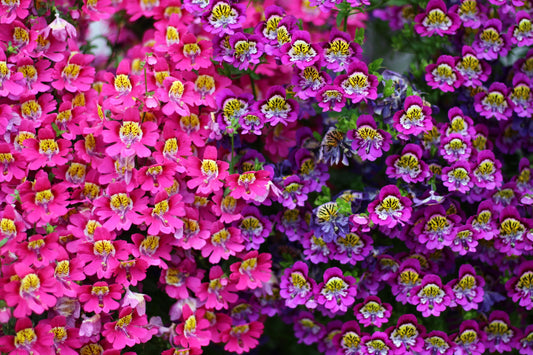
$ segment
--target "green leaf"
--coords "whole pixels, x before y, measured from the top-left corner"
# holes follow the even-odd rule
[[[7,243],[8,239],[7,237],[1,240],[0,241],[0,247],[1,247]]]
[[[394,92],[395,91],[393,87],[393,81],[392,79],[388,79],[385,83],[385,87],[383,91],[383,93],[384,97],[388,97],[392,95]]]
[[[321,136],[318,132],[314,131],[313,132],[313,136],[316,140],[320,142],[322,141],[322,137]]]
[[[341,197],[337,198],[336,202],[339,208],[339,212],[344,215],[348,216],[352,215],[352,210],[351,203],[348,201]]]
[[[323,204],[331,201],[331,192],[329,187],[325,186],[323,186],[321,192],[317,197],[314,202],[315,206],[319,206]]]
[[[293,257],[290,254],[284,253],[283,252],[282,256],[284,260],[279,263],[280,265],[283,269],[291,267],[293,264],[294,266],[294,261]]]
[[[364,28],[359,28],[357,29],[356,29],[354,41],[359,44],[362,45],[363,45],[365,37],[365,32]]]
[[[357,128],[356,119],[357,118],[349,117],[340,117],[337,124],[336,123],[336,128],[340,131],[344,133]]]
[[[368,67],[369,72],[374,72],[381,68],[381,66],[383,62],[383,58],[378,58],[369,64]]]
[[[54,122],[52,122],[52,128],[53,128],[55,132],[57,137],[60,137],[64,132],[65,134],[66,130],[60,130],[56,123]]]
[[[46,225],[46,233],[49,234],[53,232],[54,232],[54,231],[57,227],[58,226],[53,226],[48,223]]]

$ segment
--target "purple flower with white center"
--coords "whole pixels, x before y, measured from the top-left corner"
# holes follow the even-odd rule
[[[314,232],[309,232],[303,237],[301,241],[304,252],[305,259],[315,264],[324,263],[329,262],[330,256],[335,247],[333,243],[329,242],[325,242],[323,238],[314,234]]]
[[[464,80],[463,76],[458,72],[456,68],[459,58],[454,57],[447,55],[441,55],[437,60],[436,64],[431,64],[426,66],[426,71],[425,78],[426,82],[431,88],[440,90],[444,92],[452,92],[461,86]]]
[[[334,267],[326,270],[323,276],[324,281],[319,284],[318,287],[319,292],[316,298],[317,303],[324,306],[332,312],[346,312],[348,308],[354,303],[355,297],[357,295],[356,282],[355,278],[350,276],[344,276],[341,269]]]
[[[376,76],[368,73],[368,67],[363,61],[356,60],[347,68],[347,74],[338,76],[334,81],[334,84],[339,86],[344,93],[346,98],[351,98],[353,104],[357,103],[361,101],[367,102],[367,100],[375,100],[377,97],[377,90],[378,80]]]
[[[452,107],[448,112],[448,118],[450,122],[444,125],[441,130],[443,134],[447,136],[453,133],[457,133],[465,137],[470,136],[474,136],[475,132],[473,120],[468,116],[464,114],[462,110],[458,107]]]
[[[290,43],[285,43],[280,50],[282,54],[280,59],[281,59],[282,64],[287,65],[295,64],[298,68],[302,70],[309,66],[313,65],[320,60],[322,53],[322,49],[317,44],[313,44],[309,32],[297,30],[292,33],[292,39]]]
[[[462,264],[459,270],[459,277],[450,281],[447,285],[450,287],[455,297],[452,300],[450,306],[453,307],[460,305],[466,311],[478,309],[478,304],[483,301],[485,281],[482,276],[476,275],[475,269],[469,264]]]
[[[285,305],[291,308],[295,308],[299,305],[306,305],[307,308],[312,308],[316,307],[316,303],[314,300],[314,293],[317,286],[316,282],[308,276],[308,265],[301,261],[298,261],[290,268],[285,269],[280,284],[280,295],[285,301]]]
[[[401,155],[392,155],[386,158],[386,162],[387,166],[386,173],[389,178],[403,179],[406,182],[411,183],[422,182],[431,175],[427,164],[423,161],[421,159],[423,152],[421,147],[416,144],[407,144],[403,149]]]
[[[363,161],[367,160],[374,161],[390,149],[390,145],[392,141],[391,134],[381,129],[377,129],[377,125],[374,118],[370,115],[360,115],[357,120],[357,128],[348,132],[347,137],[352,140],[351,148],[355,151]]]
[[[216,35],[233,34],[236,29],[241,28],[242,23],[245,19],[245,14],[246,10],[244,4],[234,3],[230,1],[222,1],[213,1],[212,4],[204,14],[203,29],[206,31]]]
[[[461,24],[461,20],[457,14],[453,12],[448,12],[444,1],[440,0],[430,0],[426,7],[426,12],[423,14],[419,14],[414,18],[415,23],[414,30],[421,36],[427,36],[429,37],[435,34],[440,36],[449,35],[454,35]]]
[[[405,259],[401,264],[395,277],[394,281],[391,286],[392,294],[396,296],[396,301],[401,303],[406,304],[411,295],[411,291],[414,287],[418,286],[421,282],[421,273],[420,262],[416,259]]]
[[[251,35],[241,32],[237,32],[230,36],[229,43],[233,51],[233,65],[241,70],[247,70],[252,65],[258,64],[263,53],[263,45],[258,35]]]
[[[439,151],[440,155],[449,163],[453,163],[457,161],[468,161],[472,151],[470,141],[470,137],[466,136],[466,137],[458,133],[453,133],[449,135],[442,138],[441,141]]]
[[[275,5],[271,5],[265,8],[264,13],[265,21],[260,22],[256,28],[255,33],[262,36],[265,40],[265,42],[277,42],[277,29],[280,22],[285,16],[285,10],[281,7]]]
[[[293,86],[293,91],[295,92],[295,96],[303,100],[316,97],[317,93],[327,84],[331,84],[331,77],[327,73],[323,71],[319,68],[315,66],[309,66],[303,69],[299,69],[293,74],[291,83]]]
[[[531,18],[530,14],[526,11],[522,10],[516,13],[515,21],[514,25],[509,27],[508,31],[508,35],[510,39],[512,44],[520,47],[533,45],[533,30]]]
[[[493,82],[490,86],[487,92],[480,92],[475,95],[474,100],[474,110],[487,119],[494,117],[498,120],[507,120],[512,117],[514,103],[510,100],[509,95],[510,89],[503,83],[497,82]]]
[[[216,97],[216,103],[219,110],[217,121],[222,129],[237,123],[240,119],[248,114],[251,110],[253,98],[252,94],[245,94],[237,95],[230,89],[222,89]]]
[[[485,333],[479,329],[478,323],[474,320],[466,320],[461,323],[459,330],[459,332],[450,336],[453,340],[455,354],[460,355],[483,355],[485,351],[485,344],[487,340],[487,337]]]
[[[500,212],[506,207],[511,205],[515,205],[517,201],[516,184],[512,182],[510,182],[503,185],[499,190],[494,192],[492,196],[492,200],[494,204],[494,207],[496,211]]]
[[[274,222],[275,227],[277,231],[286,235],[288,240],[292,242],[299,241],[302,234],[309,231],[308,225],[307,224],[299,209],[285,209],[278,213]]]
[[[533,48],[527,52],[525,58],[521,58],[516,61],[513,66],[513,68],[518,74],[518,72],[522,73],[526,75],[531,79],[533,79]]]
[[[461,255],[465,255],[468,253],[476,253],[476,246],[478,245],[477,236],[471,225],[467,225],[456,228],[455,232],[447,236],[446,245],[450,246],[451,250]]]
[[[334,336],[333,341],[337,350],[337,354],[342,355],[355,355],[361,353],[361,333],[360,328],[358,324],[354,319],[343,324],[340,332]]]
[[[404,109],[396,112],[393,117],[394,128],[405,135],[413,134],[411,135],[417,135],[424,132],[428,132],[433,126],[431,114],[432,111],[430,106],[425,104],[424,100],[419,96],[413,95],[406,98],[404,102]]]
[[[518,341],[519,345],[517,345],[517,349],[518,349],[520,354],[527,355],[533,355],[533,325],[528,325],[525,329],[523,333],[520,337]]]
[[[424,346],[423,351],[419,354],[424,355],[453,355],[453,349],[451,341],[446,333],[441,331],[433,331],[423,336],[424,340]]]
[[[269,235],[272,229],[272,224],[268,218],[264,217],[256,207],[252,206],[246,206],[241,212],[242,218],[238,226],[241,232],[241,236],[245,242],[246,250],[257,250]]]
[[[298,343],[303,343],[309,345],[315,343],[324,336],[325,331],[325,327],[320,323],[316,321],[313,314],[308,312],[300,312],[294,320],[294,336],[298,339]]]
[[[325,336],[319,341],[318,346],[318,351],[325,355],[334,355],[338,352],[333,341],[334,337],[341,332],[341,329],[343,325],[343,322],[339,320],[335,320],[327,323]]]
[[[441,278],[437,275],[429,274],[424,276],[419,286],[417,286],[411,290],[411,304],[416,305],[417,311],[421,312],[424,317],[428,317],[432,315],[437,316],[446,309],[446,307],[450,305],[453,294],[449,286],[443,286]]]
[[[322,108],[323,112],[332,111],[341,112],[343,107],[346,105],[346,98],[345,94],[338,85],[333,84],[326,84],[318,91],[315,98],[318,102],[318,106]]]
[[[496,235],[494,246],[499,252],[509,255],[520,255],[524,252],[532,249],[532,243],[533,237],[528,231],[533,227],[533,223],[530,219],[522,218],[515,206],[509,206],[504,208],[499,217],[499,231]]]
[[[335,252],[333,255],[332,259],[337,260],[342,264],[348,263],[354,265],[359,261],[365,260],[367,256],[369,256],[372,250],[373,239],[365,234],[353,232],[349,232],[344,235],[339,235],[334,241],[336,248]]]
[[[257,106],[253,105],[251,111],[243,115],[239,119],[239,123],[242,129],[241,134],[245,135],[246,134],[254,134],[260,136],[262,133],[262,128],[264,127],[264,123],[262,115],[258,114],[259,113],[253,109]]]
[[[368,209],[371,221],[378,225],[387,226],[385,227],[392,228],[398,224],[403,225],[408,222],[411,216],[411,209],[412,201],[407,197],[402,196],[397,186],[393,185],[387,185],[380,190],[379,197],[368,205]]]
[[[316,156],[309,150],[302,148],[297,151],[295,155],[295,160],[299,175],[302,180],[307,183],[310,192],[320,192],[323,185],[324,186],[329,177],[327,166],[326,164],[316,162]]]
[[[312,221],[311,226],[317,234],[324,238],[324,242],[330,242],[335,240],[340,235],[345,235],[349,230],[349,221],[347,217],[340,213],[337,203],[333,202],[329,202],[319,206],[313,210],[314,217]]]
[[[489,140],[489,134],[487,126],[483,124],[476,124],[474,127],[476,132],[474,136],[472,138],[472,144],[475,149],[479,152],[483,150],[492,150],[493,146],[493,144],[491,140]]]
[[[399,317],[396,327],[395,325],[387,329],[386,332],[393,343],[395,347],[395,354],[400,355],[400,354],[417,353],[422,351],[424,344],[423,336],[425,335],[426,331],[424,326],[418,323],[417,317],[412,314],[405,314]]]
[[[369,296],[361,303],[357,304],[354,308],[354,313],[359,323],[366,327],[373,326],[380,328],[383,324],[388,322],[392,312],[392,306],[387,303],[383,303],[379,297],[375,296]]]
[[[387,254],[377,255],[377,270],[375,271],[379,276],[379,281],[388,281],[389,279],[394,278],[399,268],[399,264],[394,257]]]
[[[502,32],[502,22],[496,17],[485,22],[482,30],[479,31],[471,47],[477,52],[477,57],[481,59],[492,60],[498,59],[498,57],[505,57],[508,53],[510,46],[510,40],[508,35]]]
[[[517,273],[510,279],[506,282],[505,287],[509,296],[516,303],[527,310],[533,309],[533,261],[529,260],[521,263]]]
[[[323,53],[320,65],[323,67],[334,72],[341,72],[347,70],[354,60],[362,58],[362,49],[360,45],[353,41],[353,40],[349,34],[341,31],[334,27],[330,33],[328,41],[322,44]]]
[[[462,55],[459,61],[457,61],[455,69],[462,75],[464,79],[463,86],[475,88],[482,85],[482,83],[486,81],[492,72],[492,67],[486,62],[477,57],[477,53],[471,46],[463,46],[462,51]]]
[[[487,340],[485,343],[490,352],[494,352],[498,351],[500,353],[512,351],[518,344],[518,329],[512,326],[511,325],[508,313],[502,311],[496,310],[490,313],[488,322],[482,328],[487,336]]]
[[[461,220],[460,216],[453,214],[447,214],[447,212],[442,205],[431,205],[425,208],[423,221],[417,224],[414,229],[416,235],[416,239],[429,250],[442,249],[446,244],[447,246],[446,236],[454,232],[455,226]]]
[[[479,206],[478,205],[477,215],[473,216],[468,219],[467,223],[471,224],[474,231],[478,234],[476,239],[481,239],[490,240],[496,235],[498,227],[495,221],[497,217],[492,203],[489,199],[485,201],[481,202]]]
[[[394,345],[388,338],[388,335],[384,332],[377,331],[372,333],[372,335],[365,335],[361,338],[362,350],[365,354],[372,355],[393,355]]]
[[[512,88],[509,93],[509,99],[512,103],[514,112],[520,117],[531,117],[533,114],[533,102],[532,83],[529,77],[522,73],[518,73],[513,77]]]
[[[516,188],[517,186],[518,191],[523,192],[530,191],[528,190],[533,190],[533,180],[532,178],[533,172],[530,167],[530,163],[528,157],[522,157],[519,163],[519,174],[511,179],[516,183]]]
[[[297,206],[303,207],[308,198],[309,189],[306,183],[297,175],[292,175],[285,178],[281,181],[282,184],[281,193],[278,197],[278,202],[282,204],[285,208],[293,209]]]
[[[492,190],[500,187],[502,183],[501,162],[495,159],[493,151],[488,150],[483,150],[477,154],[476,160],[474,164],[472,165],[473,169],[473,173],[474,181],[475,185],[481,188],[484,188],[488,190]]]
[[[450,167],[446,167],[442,169],[441,179],[443,180],[443,185],[447,187],[450,192],[457,191],[464,194],[468,192],[474,185],[473,180],[471,174],[471,169],[470,164],[466,161],[460,161],[455,163]]]
[[[486,19],[487,8],[475,0],[461,0],[459,4],[455,5],[450,8],[450,12],[456,13],[459,17],[462,22],[463,26],[468,28],[477,29]]]
[[[292,33],[298,29],[297,21],[296,17],[289,15],[284,17],[280,20],[277,19],[277,15],[273,15],[267,19],[266,24],[263,30],[258,25],[257,30],[265,37],[265,31],[269,33],[269,36],[265,42],[265,53],[273,56],[280,57],[284,54],[281,49],[283,45],[292,42]],[[269,37],[273,34],[273,38]]]
[[[223,34],[225,35],[213,37],[213,59],[217,61],[225,61],[229,63],[233,63],[234,59],[234,48],[230,45],[230,41],[231,35],[227,34]]]
[[[288,123],[296,121],[298,117],[299,107],[297,102],[292,99],[286,99],[286,90],[281,86],[272,86],[267,92],[266,99],[259,103],[259,109],[264,118],[264,121],[270,123],[271,127],[280,123],[286,126]]]

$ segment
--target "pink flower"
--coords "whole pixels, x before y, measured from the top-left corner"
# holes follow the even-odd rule
[[[391,315],[392,310],[392,306],[387,303],[383,303],[379,297],[375,296],[369,296],[361,303],[357,304],[354,308],[354,312],[356,317],[360,324],[366,327],[373,325],[379,328],[385,323],[387,323]]]
[[[182,218],[183,222],[183,229],[177,229],[174,233],[174,237],[177,240],[175,244],[186,250],[193,248],[200,251],[206,244],[206,239],[209,238],[209,231],[211,227],[210,214],[200,216],[199,210],[195,208],[185,207],[185,216]]]
[[[34,328],[30,319],[26,317],[22,318],[19,316],[16,322],[14,336],[4,336],[0,338],[0,351],[11,354],[22,355],[31,354],[54,355],[53,347],[54,341],[49,325],[39,322]]]
[[[61,41],[65,42],[69,38],[76,39],[78,36],[76,29],[73,25],[68,22],[60,17],[59,12],[55,12],[55,19],[44,29],[42,33],[45,38],[49,36],[51,31],[52,36]]]
[[[197,296],[202,302],[205,301],[205,307],[208,309],[214,309],[218,310],[223,309],[228,309],[229,305],[238,301],[238,295],[232,292],[236,291],[235,285],[231,283],[228,277],[224,275],[222,268],[218,265],[211,267],[209,274],[209,282],[203,283],[202,284],[198,293]]]
[[[94,201],[95,212],[104,222],[103,227],[109,230],[128,230],[132,224],[139,225],[142,223],[142,217],[139,213],[146,208],[147,197],[143,197],[144,191],[138,189],[128,193],[126,187],[120,183],[113,183],[108,186],[107,192],[107,196],[103,196]]]
[[[342,270],[336,267],[332,267],[327,269],[324,273],[322,282],[318,285],[319,293],[316,299],[318,304],[322,305],[332,312],[346,312],[348,307],[350,307],[354,302],[357,291],[355,283],[355,278],[350,276],[344,276]]]
[[[23,142],[26,148],[23,152],[29,163],[28,168],[31,170],[36,170],[45,166],[60,166],[66,163],[70,157],[70,150],[71,142],[61,138],[56,140],[56,133],[51,129],[47,128],[43,128],[38,131],[37,139],[28,139]]]
[[[223,180],[227,177],[229,164],[224,161],[217,160],[217,149],[213,146],[207,146],[204,151],[202,160],[193,156],[189,157],[187,161],[184,165],[188,168],[188,175],[193,178],[187,182],[187,187],[194,189],[199,193],[207,194],[217,191],[223,187]]]
[[[229,175],[226,181],[229,188],[231,189],[230,196],[236,199],[241,198],[246,201],[250,200],[260,202],[264,201],[268,195],[268,186],[270,181],[270,175],[268,171],[262,170],[258,171],[247,171],[241,174],[235,174]]]
[[[130,75],[131,69],[131,62],[127,59],[120,62],[116,72],[116,76],[110,73],[105,73],[104,78],[107,83],[103,84],[102,90],[101,94],[108,97],[104,101],[103,105],[105,109],[109,108],[116,112],[129,108],[135,105],[135,101],[134,97],[138,98],[142,96],[143,88],[139,83],[140,79],[134,75]]]
[[[202,279],[205,271],[197,268],[196,264],[193,260],[185,259],[178,264],[179,265],[172,266],[161,272],[160,281],[165,287],[165,291],[168,295],[170,297],[177,299],[187,299],[189,295],[188,289],[195,294],[200,288]]]
[[[53,81],[53,69],[49,68],[50,62],[47,60],[42,59],[34,63],[32,59],[27,57],[21,57],[17,62],[17,72],[24,74],[19,83],[25,87],[24,93],[27,95],[35,95],[40,92],[46,92],[50,89],[50,85],[45,84]]]
[[[55,66],[54,80],[51,85],[58,90],[64,89],[70,92],[87,91],[91,88],[91,84],[94,82],[95,68],[89,65],[94,61],[94,56],[80,53],[76,53],[68,57],[66,61],[59,62]]]
[[[194,84],[191,82],[171,76],[168,77],[163,80],[163,87],[157,90],[158,98],[167,104],[163,106],[162,111],[165,115],[169,116],[175,113],[181,116],[185,116],[190,115],[189,106],[193,106],[196,104],[198,97],[194,90]]]
[[[112,16],[117,9],[112,5],[112,0],[99,0],[95,1],[89,0],[84,0],[83,2],[84,4],[81,9],[83,15],[87,16],[91,21],[97,21],[104,20]]]
[[[443,0],[430,0],[426,7],[426,13],[422,14],[418,14],[415,18],[416,23],[414,27],[415,31],[422,36],[432,36],[434,33],[440,36],[449,35],[454,35],[461,24],[461,20],[455,12],[449,11],[449,13]]]
[[[252,322],[233,326],[230,328],[223,331],[221,335],[222,341],[227,344],[223,347],[227,351],[241,353],[249,351],[260,343],[258,340],[262,333],[265,326],[260,322],[254,321]]]
[[[151,235],[144,236],[137,233],[131,236],[136,248],[132,248],[132,253],[134,257],[143,259],[148,265],[160,266],[163,270],[167,268],[167,264],[162,260],[171,260],[170,253],[172,249],[170,237],[166,235],[159,236]]]
[[[139,343],[147,342],[157,331],[157,329],[153,328],[149,330],[146,326],[148,322],[146,315],[139,316],[138,312],[130,307],[125,307],[119,311],[119,319],[114,322],[105,323],[102,334],[112,345],[114,349],[122,349],[128,346],[132,346]]]
[[[334,81],[334,84],[339,86],[345,95],[346,98],[350,98],[353,104],[357,103],[361,101],[367,102],[369,100],[373,100],[377,98],[377,90],[378,80],[375,75],[369,74],[367,65],[363,62],[356,59],[347,69],[347,74],[338,76]]]
[[[79,289],[78,298],[83,307],[86,312],[94,312],[98,314],[102,312],[109,313],[110,311],[118,309],[120,305],[117,301],[121,299],[123,289],[121,285],[115,283],[109,284],[104,281],[99,281],[89,285],[81,285]]]
[[[232,227],[226,228],[222,222],[218,221],[211,225],[210,237],[207,238],[207,243],[201,249],[202,256],[206,258],[209,256],[209,262],[213,264],[217,263],[222,259],[226,260],[231,256],[243,250],[244,248],[240,230],[238,228]]]
[[[389,228],[392,228],[399,224],[403,225],[410,220],[412,208],[411,210],[412,201],[407,197],[401,196],[400,192],[397,186],[393,185],[387,185],[380,190],[378,199],[371,202],[368,206],[368,212],[369,210],[371,220],[376,224],[385,226]]]
[[[210,324],[209,320],[205,318],[205,309],[200,308],[193,312],[188,304],[184,304],[182,312],[184,323],[177,324],[176,329],[177,334],[174,338],[174,343],[177,343],[184,347],[199,348],[208,345],[211,339],[210,338],[211,332],[206,328],[209,328]]]
[[[14,150],[14,148],[11,144],[7,143],[0,143],[0,183],[8,183],[14,180],[19,181],[26,176],[26,161],[24,155],[21,154]]]
[[[169,197],[167,191],[158,192],[154,199],[154,207],[145,209],[143,213],[143,217],[145,222],[148,227],[148,233],[151,235],[156,235],[160,232],[168,234],[174,234],[179,229],[183,228],[183,221],[179,218],[185,215],[183,208],[183,203],[181,202],[182,196],[178,194],[173,195]]]
[[[270,280],[271,276],[272,258],[271,254],[265,253],[258,254],[258,251],[254,250],[241,257],[243,261],[234,263],[230,267],[231,273],[230,278],[233,282],[237,282],[236,286],[237,290],[253,289],[264,286],[263,284]]]
[[[74,327],[67,326],[67,318],[64,316],[55,316],[54,318],[44,321],[51,327],[50,331],[53,335],[53,346],[56,354],[61,353],[59,354],[74,355],[78,353],[73,349],[79,349],[82,344],[79,338],[79,329]]]
[[[29,12],[28,9],[30,6],[31,0],[22,0],[18,1],[1,2],[0,7],[2,15],[0,18],[0,23],[8,24],[12,22],[17,18],[22,20],[27,17]]]

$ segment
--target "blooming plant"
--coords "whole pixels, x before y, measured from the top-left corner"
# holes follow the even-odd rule
[[[192,354],[230,352],[354,354],[465,354],[506,353],[533,354],[533,154],[533,4],[531,0],[230,0],[1,0],[0,9],[0,354]]]

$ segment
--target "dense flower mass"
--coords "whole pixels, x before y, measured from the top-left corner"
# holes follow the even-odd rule
[[[427,1],[311,0],[60,0],[52,1],[0,0],[0,35],[0,352],[8,354],[196,354],[217,352],[308,353],[311,347],[323,354],[397,355],[401,354],[462,355],[512,352],[533,355],[533,167],[533,9],[532,0],[431,0]]]

